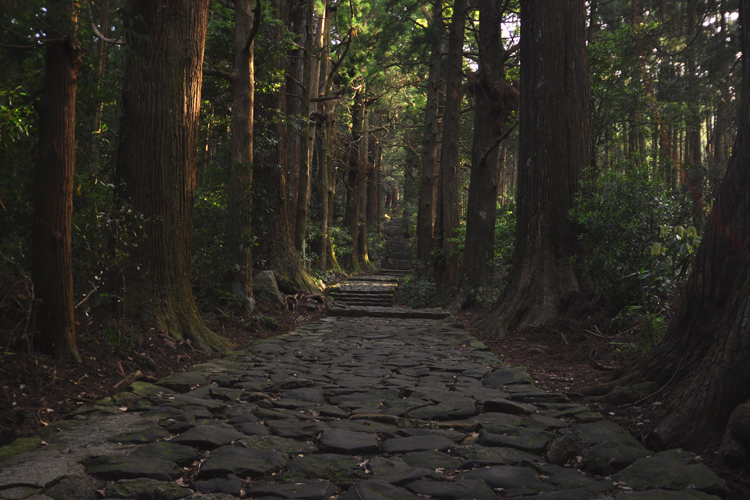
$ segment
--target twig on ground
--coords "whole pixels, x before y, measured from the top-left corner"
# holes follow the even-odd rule
[[[126,387],[137,380],[141,380],[145,375],[139,370],[135,371],[137,372],[132,373],[113,385],[114,388],[118,388],[122,386]]]
[[[590,361],[593,367],[600,370],[607,371],[614,371],[617,367],[613,366],[604,365],[592,359]]]

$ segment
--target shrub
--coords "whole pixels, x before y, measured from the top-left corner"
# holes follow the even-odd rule
[[[581,243],[585,252],[588,273],[596,289],[615,313],[629,306],[638,305],[646,308],[643,313],[648,314],[663,306],[665,299],[676,292],[679,282],[686,277],[692,252],[699,241],[697,233],[690,225],[690,206],[685,196],[675,192],[667,192],[660,182],[650,177],[647,171],[632,170],[624,173],[611,171],[603,174],[592,193],[580,196],[572,212],[573,219],[579,226]]]

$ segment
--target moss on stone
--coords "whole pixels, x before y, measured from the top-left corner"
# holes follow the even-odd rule
[[[42,439],[38,437],[28,437],[24,438],[19,438],[6,446],[0,447],[0,462],[1,462],[19,454],[29,452],[41,447],[42,443]]]

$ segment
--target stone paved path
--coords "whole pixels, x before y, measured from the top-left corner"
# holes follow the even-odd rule
[[[135,383],[125,392],[80,411],[38,435],[0,449],[0,498],[46,500],[110,498],[151,499],[328,499],[357,500],[534,498],[552,500],[720,499],[729,493],[722,480],[688,453],[677,450],[653,454],[622,428],[560,394],[549,394],[535,387],[525,368],[505,366],[485,345],[475,340],[450,318],[385,317],[386,306],[338,305],[362,314],[330,316],[283,336],[254,343],[247,348],[162,380],[157,384]],[[359,283],[355,286],[382,290],[383,280]],[[372,307],[379,317],[366,315]]]
[[[685,452],[674,451],[653,455],[620,427],[559,394],[549,394],[535,387],[525,368],[501,366],[499,358],[450,320],[328,317],[284,336],[256,343],[243,350],[160,381],[157,385],[134,383],[129,391],[85,409],[41,435],[46,445],[0,464],[0,498],[67,499],[105,498],[170,499],[174,498],[353,499],[359,500],[431,498],[454,499],[536,498],[547,499],[716,499],[727,493],[723,481]]]

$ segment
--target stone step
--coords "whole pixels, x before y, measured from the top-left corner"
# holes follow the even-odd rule
[[[339,306],[337,305],[328,309],[328,313],[332,316],[353,317],[392,318],[397,319],[445,319],[451,316],[449,312],[437,308],[431,309],[415,309],[388,307],[372,306],[354,306],[350,307],[345,305]]]

